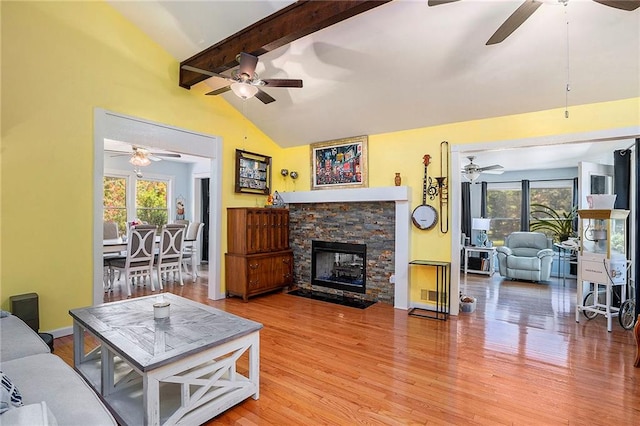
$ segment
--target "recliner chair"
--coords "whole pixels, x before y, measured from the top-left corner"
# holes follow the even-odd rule
[[[533,281],[545,281],[549,279],[551,271],[553,258],[553,240],[542,233],[536,232],[515,232],[506,237],[504,246],[496,247],[500,274],[504,277],[514,279]]]

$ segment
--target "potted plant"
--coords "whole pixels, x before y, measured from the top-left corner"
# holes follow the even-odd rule
[[[576,233],[574,229],[574,222],[577,216],[577,206],[572,207],[570,211],[559,212],[548,206],[541,204],[531,204],[531,216],[533,219],[530,223],[530,230],[544,233],[552,236],[555,242],[567,241],[571,237],[575,237]]]

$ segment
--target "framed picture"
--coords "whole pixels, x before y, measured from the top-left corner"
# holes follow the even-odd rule
[[[354,188],[367,187],[367,136],[354,137],[312,144],[310,150],[312,170],[311,175],[311,190],[323,189]]]
[[[185,206],[186,202],[185,198],[181,195],[179,195],[176,199],[176,220],[184,220],[185,218]]]
[[[270,194],[271,178],[271,157],[240,150],[236,150],[236,168],[235,193],[265,194],[266,195]]]

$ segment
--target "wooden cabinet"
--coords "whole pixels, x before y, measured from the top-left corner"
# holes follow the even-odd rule
[[[226,289],[228,294],[242,297],[247,302],[248,297],[281,288],[290,286],[293,282],[293,256],[292,251],[289,247],[289,213],[287,209],[265,208],[228,208],[227,213],[228,226],[227,232],[228,251],[225,255],[225,261]]]

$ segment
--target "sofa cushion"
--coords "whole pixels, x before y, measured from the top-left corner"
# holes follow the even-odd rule
[[[115,421],[92,388],[68,365],[58,356],[51,354],[37,354],[18,359],[2,362],[2,368],[20,389],[25,404],[33,404],[45,401],[60,425],[70,426],[103,425],[116,425]]]
[[[19,407],[23,405],[23,401],[21,393],[9,377],[2,371],[0,371],[0,388],[1,393],[0,406],[0,414],[1,414],[11,409],[11,407]]]
[[[0,419],[0,423],[4,426],[28,426],[57,426],[58,424],[55,417],[48,407],[45,401],[39,403],[26,405],[18,408],[13,409],[3,414]]]
[[[540,270],[541,263],[539,258],[534,256],[535,257],[528,257],[510,256],[506,258],[507,263],[507,267],[511,269],[519,269],[523,270],[536,271]]]
[[[50,349],[38,335],[29,326],[16,316],[11,315],[0,319],[0,336],[3,336],[0,340],[0,362],[6,361],[19,358],[30,355],[50,353]]]

